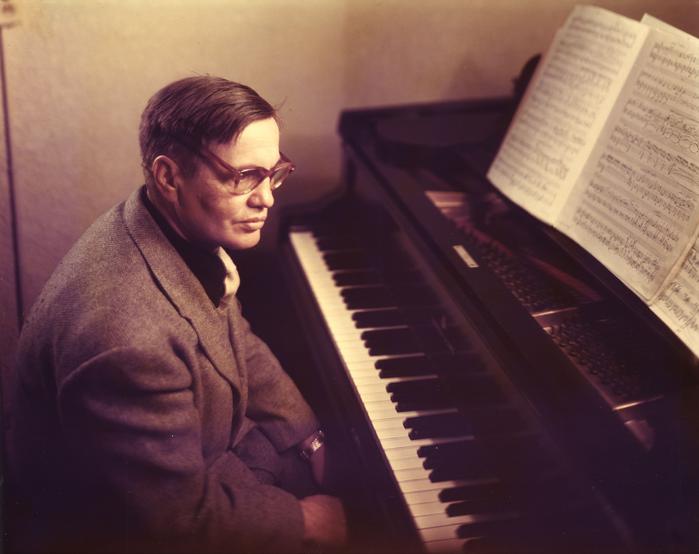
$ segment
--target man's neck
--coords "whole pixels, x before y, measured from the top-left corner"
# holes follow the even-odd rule
[[[218,246],[212,246],[204,245],[190,238],[185,232],[170,204],[161,197],[158,193],[153,191],[151,187],[146,186],[146,194],[149,202],[167,224],[173,232],[177,234],[181,239],[195,247],[209,252],[215,254],[217,250]]]
[[[200,247],[188,240],[181,232],[177,232],[177,228],[171,223],[171,219],[166,217],[167,211],[157,205],[156,195],[148,194],[148,187],[143,193],[143,200],[147,209],[162,232],[201,283],[205,291],[214,305],[218,306],[221,299],[225,295],[224,281],[226,274],[225,264],[217,254]]]

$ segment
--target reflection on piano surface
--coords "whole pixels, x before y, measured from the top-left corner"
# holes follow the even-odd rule
[[[578,552],[695,551],[695,482],[693,421],[687,409],[697,385],[694,358],[608,272],[564,237],[541,225],[501,197],[483,177],[513,110],[511,99],[345,112],[339,125],[346,153],[346,194],[324,209],[291,221],[285,239],[285,267],[332,414],[330,419],[348,467],[347,496],[358,512],[358,535],[362,550],[449,552]]]

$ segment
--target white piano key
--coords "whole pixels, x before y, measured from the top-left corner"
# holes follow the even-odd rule
[[[391,418],[398,414],[405,419],[413,417],[428,416],[433,415],[448,414],[452,413],[457,415],[458,411],[456,408],[449,408],[429,410],[414,410],[397,412],[393,404],[393,408],[384,412],[378,409],[373,412],[372,419],[379,420],[385,418]]]
[[[411,481],[404,481],[398,484],[403,493],[431,490],[441,490],[460,486],[466,482],[462,481],[446,481],[435,483],[426,478],[427,479],[418,479]]]
[[[366,393],[379,392],[384,396],[389,397],[389,394],[386,389],[386,384],[381,382],[381,380],[376,378],[372,379],[368,376],[364,375],[360,375],[357,379],[353,379],[356,389],[362,394]]]
[[[423,541],[426,544],[433,541],[456,539],[456,533],[461,524],[454,523],[442,525],[428,528],[420,529],[419,533]]]
[[[399,483],[406,481],[412,481],[420,479],[429,479],[430,470],[427,470],[421,467],[417,468],[400,469],[395,471],[394,475],[396,479]]]
[[[388,419],[384,419],[376,421],[372,420],[372,423],[375,430],[380,431],[390,429],[399,429],[408,434],[408,430],[403,426],[404,418],[397,414],[396,413],[396,417]]]
[[[381,440],[382,443],[388,441],[392,440],[396,440],[406,437],[409,441],[408,435],[408,431],[404,428],[390,427],[388,428],[376,429],[376,433]]]
[[[394,406],[386,406],[382,404],[378,406],[368,406],[367,412],[371,417],[371,421],[380,421],[384,419],[392,419],[398,415],[402,415],[402,412],[400,413],[396,411]]]
[[[465,540],[460,538],[448,538],[448,539],[428,541],[425,542],[425,549],[430,554],[439,554],[458,553],[462,552],[462,548],[465,543]]]
[[[413,516],[416,517],[430,515],[440,515],[446,518],[446,509],[448,504],[437,501],[435,502],[409,504],[409,508]]]
[[[436,490],[425,490],[406,493],[404,494],[404,498],[406,502],[409,506],[422,503],[429,503],[440,502],[439,497],[440,490],[444,489],[438,489]]]
[[[431,438],[413,440],[409,438],[406,433],[405,437],[388,438],[384,441],[382,441],[382,445],[384,449],[405,446],[414,446],[418,448],[425,445],[431,445],[435,444],[436,440]]]
[[[415,451],[413,451],[411,456],[406,456],[406,457],[390,459],[389,462],[392,470],[395,471],[406,469],[424,469],[422,464],[423,460],[415,455]]]
[[[416,460],[422,463],[422,459],[417,456],[417,447],[408,446],[406,447],[397,448],[389,449],[384,449],[384,453],[389,462],[390,463],[401,460],[406,459]]]
[[[388,442],[383,445],[384,449],[403,446],[415,446],[416,449],[422,446],[427,446],[439,444],[445,444],[462,440],[470,440],[474,438],[472,436],[462,435],[463,436],[458,436],[443,438],[428,438],[412,440],[414,439],[409,439],[403,443],[403,441],[396,441],[390,444]]]
[[[414,517],[414,521],[418,529],[424,529],[444,525],[460,525],[472,523],[478,521],[477,516],[473,515],[463,515],[450,517],[445,514],[429,514]]]
[[[377,390],[373,389],[371,390],[366,390],[362,392],[362,398],[365,402],[380,401],[386,402],[390,402],[389,396],[385,390]]]
[[[368,415],[371,417],[373,413],[377,412],[394,410],[392,412],[398,413],[395,408],[395,404],[392,403],[387,395],[382,398],[380,397],[369,400],[364,398],[361,398],[363,404],[366,410]]]

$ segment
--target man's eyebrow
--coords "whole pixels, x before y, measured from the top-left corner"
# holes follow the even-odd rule
[[[263,166],[252,164],[248,164],[246,165],[242,165],[238,167],[230,166],[239,171],[243,171],[249,169],[261,169],[268,170]],[[283,161],[281,154],[280,154],[276,161],[272,165],[270,169],[273,168]]]

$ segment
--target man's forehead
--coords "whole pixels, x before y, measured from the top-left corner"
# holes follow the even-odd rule
[[[209,146],[210,150],[232,165],[247,164],[264,166],[278,162],[279,154],[279,140],[280,136],[278,124],[272,117],[268,119],[255,121],[246,126],[236,138],[226,143],[215,143]]]

